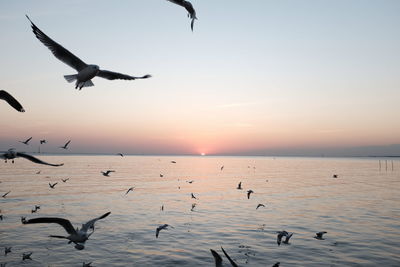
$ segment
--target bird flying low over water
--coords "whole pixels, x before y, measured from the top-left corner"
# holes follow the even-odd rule
[[[242,190],[242,185],[241,187],[242,183],[243,182],[239,182],[239,183],[237,187],[238,190]]]
[[[71,178],[67,178],[65,179],[61,179],[63,183],[65,183]]]
[[[116,171],[112,170],[108,170],[105,172],[101,171],[101,172],[103,175],[104,176],[110,177],[109,176],[109,174]]]
[[[75,248],[79,250],[85,249],[83,245],[94,232],[94,225],[98,220],[106,218],[111,212],[108,212],[103,215],[97,218],[93,219],[82,225],[81,229],[75,229],[69,220],[61,218],[53,217],[43,217],[27,220],[23,217],[21,220],[23,224],[51,223],[55,223],[61,225],[66,231],[70,235],[66,236],[50,235],[50,237],[68,239],[70,243],[75,243]],[[88,233],[89,230],[92,230],[92,232]]]
[[[38,159],[37,158],[27,154],[21,152],[17,152],[13,149],[9,149],[8,151],[4,152],[5,151],[0,152],[4,154],[0,154],[0,158],[5,159],[5,161],[9,160],[13,160],[16,158],[21,157],[29,160],[35,163],[40,164],[58,167],[58,166],[62,166],[65,164],[51,164]]]
[[[216,267],[220,267],[223,266],[222,263],[222,257],[215,251],[211,249],[210,250],[213,256],[215,261],[215,265]],[[231,258],[223,248],[221,245],[221,248],[223,252],[229,261],[232,266],[234,267],[238,267],[238,266]]]
[[[20,112],[25,112],[25,111],[21,104],[11,95],[7,92],[3,90],[0,90],[0,99],[4,100],[11,106],[15,109]]]
[[[134,187],[130,187],[126,192],[125,194],[126,196],[129,192],[133,191]]]
[[[57,182],[53,184],[49,183],[49,187],[52,189],[56,188],[54,187],[59,183]]]
[[[29,141],[33,138],[31,137],[26,140],[24,141],[20,141],[18,142],[22,143],[26,145],[29,145]]]
[[[278,234],[277,237],[277,242],[278,246],[280,246],[282,239],[284,236],[288,236],[288,232],[286,231],[278,231],[277,234]]]
[[[328,232],[324,231],[320,231],[322,232],[317,232],[315,237],[314,235],[314,238],[320,240],[324,240],[323,235]]]
[[[58,147],[66,150],[68,149],[68,147],[69,143],[70,145],[71,140],[69,140],[64,146]]]
[[[43,139],[44,140],[40,140],[40,144],[44,144],[48,142],[47,141]]]
[[[197,20],[196,13],[195,9],[194,9],[192,4],[188,1],[182,0],[166,0],[168,1],[181,6],[185,8],[188,12],[188,18],[189,16],[192,21],[191,22],[191,29],[193,32],[194,20]]]
[[[265,205],[263,204],[258,204],[256,208],[257,209],[261,207],[265,207]]]
[[[12,247],[5,247],[5,255],[8,255],[6,254],[11,253],[11,251]]]
[[[249,199],[251,194],[255,192],[252,190],[248,190],[247,193],[247,198]]]
[[[6,196],[12,191],[9,191],[7,192],[1,196],[4,198],[6,198]]]
[[[197,199],[193,193],[191,193],[191,198],[196,199]]]
[[[285,244],[289,244],[289,241],[290,239],[293,235],[293,233],[288,234],[290,233],[288,233],[286,236],[285,240],[282,242]]]
[[[31,255],[34,253],[32,252],[28,253],[23,253],[22,258],[23,261],[28,259],[31,260],[32,260]]]
[[[146,79],[152,76],[148,74],[140,77],[131,76],[124,74],[119,73],[106,70],[102,70],[96,65],[89,65],[84,62],[76,56],[59,44],[54,41],[39,29],[30,19],[27,15],[26,16],[31,23],[32,30],[35,35],[53,54],[57,58],[74,69],[78,72],[78,74],[70,75],[65,75],[64,77],[68,82],[72,82],[76,81],[75,88],[80,90],[84,87],[94,86],[91,79],[97,76],[103,78],[110,80],[121,79],[125,80]]]
[[[162,225],[158,227],[157,226],[156,233],[156,238],[158,238],[159,234],[160,231],[165,229],[166,231],[170,225],[166,224],[165,224],[163,225]]]

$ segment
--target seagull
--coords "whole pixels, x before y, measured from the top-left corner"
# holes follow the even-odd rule
[[[136,77],[123,74],[106,70],[102,70],[96,65],[89,65],[84,62],[62,46],[54,41],[39,29],[30,19],[27,15],[26,16],[31,23],[32,30],[35,35],[53,54],[57,58],[74,69],[78,72],[78,74],[70,75],[65,75],[64,77],[68,82],[72,82],[76,81],[75,88],[80,90],[84,87],[89,87],[94,85],[91,80],[93,78],[96,76],[107,79],[112,80],[119,79],[128,80],[143,79],[150,78],[152,75],[145,75],[141,77]]]
[[[248,190],[247,193],[247,197],[249,200],[251,193],[255,193],[254,192],[253,190]]]
[[[272,267],[279,267],[280,266],[280,262],[276,262]]]
[[[61,218],[51,217],[43,217],[26,220],[25,218],[21,218],[22,223],[25,224],[48,223],[55,223],[61,225],[66,231],[70,235],[66,236],[50,235],[50,237],[68,239],[70,244],[71,242],[75,243],[75,248],[79,250],[84,249],[84,244],[88,239],[94,231],[94,225],[98,220],[106,218],[111,212],[108,212],[103,215],[97,218],[91,220],[82,225],[81,229],[75,229],[69,220]],[[89,229],[93,229],[91,233],[87,233]]]
[[[34,209],[31,210],[31,213],[36,213],[38,209],[39,210],[40,209],[40,205],[35,205]]]
[[[191,184],[195,181],[193,180],[189,181],[185,181],[190,184]]]
[[[198,199],[193,195],[195,194],[191,193],[191,198],[196,199]]]
[[[44,144],[48,142],[47,141],[43,139],[44,140],[40,140],[40,144]]]
[[[194,207],[195,208],[197,204],[195,203],[193,203],[192,206],[191,211],[194,211]]]
[[[4,158],[7,163],[7,160],[12,160],[18,157],[21,157],[29,160],[35,163],[40,164],[58,167],[58,166],[62,166],[65,164],[52,164],[39,160],[39,159],[27,154],[21,152],[17,152],[13,149],[9,149],[8,151],[4,152],[5,151],[0,152],[4,154],[0,154],[0,158]]]
[[[125,195],[126,195],[131,191],[133,191],[134,187],[130,187],[126,192]]]
[[[31,137],[26,140],[24,141],[20,141],[18,142],[22,143],[26,145],[29,145],[29,141],[33,138]]]
[[[221,166],[220,170],[222,171],[224,169],[224,165],[222,166]]]
[[[190,17],[192,19],[191,24],[191,29],[193,32],[194,20],[197,20],[196,13],[195,9],[194,9],[192,4],[188,1],[182,0],[167,0],[173,3],[181,6],[185,8],[188,12],[188,17]]]
[[[238,267],[238,266],[230,257],[223,248],[221,245],[221,248],[223,252],[228,259],[232,266],[234,267]]]
[[[31,255],[34,253],[30,252],[32,253],[23,253],[22,258],[23,261],[28,259],[31,260],[32,260],[31,257]]]
[[[176,164],[176,161],[172,161],[170,162]]]
[[[161,179],[164,175],[162,174],[160,174]]]
[[[160,209],[162,211],[164,211],[164,205],[162,205]]]
[[[215,251],[211,249],[210,250],[214,258],[215,262],[215,266],[218,267],[222,266],[222,261],[223,261],[221,256]]]
[[[57,182],[53,184],[50,184],[49,182],[49,187],[52,189],[56,188],[54,187],[59,183]]]
[[[334,173],[333,178],[338,178],[338,176],[339,175],[335,174]]]
[[[116,172],[113,170],[108,170],[105,172],[101,171],[101,172],[103,175],[104,176],[109,177],[109,174],[112,172]]]
[[[5,247],[5,257],[8,253],[12,253],[11,252],[12,247]]]
[[[65,178],[67,179],[62,179],[61,178],[62,182],[66,183],[70,178]]]
[[[163,225],[162,225],[158,227],[157,226],[156,233],[156,237],[157,239],[160,231],[165,229],[166,231],[170,225],[166,224],[165,224]]]
[[[92,262],[86,263],[84,261],[82,267],[91,267],[92,265],[91,266]]]
[[[286,231],[278,231],[277,234],[278,232],[277,238],[277,242],[278,246],[280,246],[282,238],[282,237],[287,236],[288,236],[288,232]]]
[[[3,218],[3,215],[0,215],[0,219],[2,222]]]
[[[20,112],[25,112],[25,111],[21,104],[11,95],[7,92],[3,90],[0,90],[0,99],[4,100],[11,106],[15,109]]]
[[[242,190],[241,184],[243,183],[241,182],[240,181],[237,187],[238,190]]]
[[[258,204],[256,208],[256,210],[260,207],[265,207],[265,205],[263,204]]]
[[[117,155],[118,155],[122,157],[123,157],[125,156],[121,153],[117,153]]]
[[[323,235],[328,232],[324,231],[321,231],[323,232],[317,232],[315,237],[314,235],[314,238],[320,240],[324,240]]]
[[[58,147],[66,150],[68,149],[69,142],[70,144],[71,140],[70,139],[64,146]]]
[[[293,235],[293,233],[286,235],[286,237],[284,241],[282,242],[285,244],[289,244],[289,241],[290,239]]]
[[[12,191],[9,191],[1,196],[4,198],[6,198],[6,196]]]

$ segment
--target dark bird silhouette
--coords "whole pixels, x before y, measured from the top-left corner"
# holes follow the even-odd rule
[[[51,223],[55,223],[61,225],[69,235],[67,236],[50,235],[50,237],[68,239],[70,243],[74,243],[76,249],[80,250],[84,249],[84,245],[83,245],[94,232],[94,225],[98,220],[106,218],[111,212],[108,212],[103,215],[97,218],[91,220],[82,225],[81,229],[75,229],[69,220],[61,218],[51,217],[43,217],[27,220],[23,218],[21,220],[23,224]],[[88,233],[91,228],[92,232]]]
[[[193,180],[189,180],[191,181],[185,181],[190,184],[191,184],[195,181]]]
[[[238,190],[242,190],[242,182],[239,182],[238,186],[237,187]]]
[[[176,164],[176,161],[171,161],[171,163]]]
[[[3,219],[3,215],[1,214],[0,214],[0,221],[4,220]]]
[[[54,187],[59,183],[57,182],[53,184],[50,184],[49,182],[49,187],[52,189],[56,188]]]
[[[223,248],[221,245],[221,248],[223,252],[228,259],[232,266],[234,267],[238,267],[238,265],[234,262]]]
[[[265,207],[265,205],[263,204],[258,204],[256,208],[256,210],[260,207]]]
[[[338,178],[338,176],[339,175],[335,174],[334,173],[333,178]]]
[[[64,146],[58,147],[66,150],[68,149],[68,147],[69,143],[70,145],[71,140],[69,140]]]
[[[40,205],[35,205],[34,209],[31,210],[31,213],[36,213],[38,209],[39,210],[40,209]]]
[[[195,194],[191,193],[191,198],[196,199],[198,199],[193,195]]]
[[[61,179],[63,183],[65,183],[71,178],[67,178],[65,179]]]
[[[101,172],[103,175],[104,176],[109,177],[109,174],[116,171],[112,170],[106,170],[108,171],[103,172],[105,171],[101,171]]]
[[[192,206],[191,211],[195,211],[194,210],[197,204],[196,203],[192,203]]]
[[[249,199],[251,194],[255,192],[252,190],[248,190],[247,193],[247,198]]]
[[[290,238],[293,236],[293,233],[289,234],[287,234],[285,239],[282,243],[286,244],[290,244],[289,243]]]
[[[86,263],[84,261],[82,267],[91,267],[92,265],[91,266],[92,262]]]
[[[1,196],[4,198],[6,198],[6,196],[12,191],[9,191]]]
[[[210,250],[214,258],[215,262],[215,266],[217,267],[221,267],[222,265],[222,261],[223,261],[221,256],[215,251],[211,249]]]
[[[134,187],[130,187],[126,192],[125,194],[126,196],[129,192],[133,191]]]
[[[12,247],[5,247],[5,257],[8,253],[12,253],[11,252]]]
[[[117,155],[118,155],[122,157],[123,157],[125,156],[121,153],[117,153]]]
[[[220,170],[222,171],[224,169],[224,165],[222,166],[221,166]]]
[[[23,261],[28,259],[31,260],[32,260],[31,255],[34,253],[30,252],[32,253],[23,253],[22,258]]]
[[[188,1],[182,0],[167,0],[173,3],[181,6],[185,8],[188,12],[188,18],[189,16],[192,21],[191,22],[191,29],[193,32],[194,20],[197,20],[196,13],[195,9],[194,9],[192,4]]]
[[[315,237],[314,235],[314,238],[320,240],[324,240],[323,235],[327,233],[326,231],[320,231],[322,232],[317,232]]]
[[[160,174],[161,179],[164,175],[162,174]]]
[[[20,141],[18,142],[22,143],[26,145],[29,145],[29,141],[33,138],[31,137],[26,140],[24,141]]]
[[[15,109],[20,112],[25,112],[25,111],[21,104],[11,95],[7,92],[3,90],[0,90],[0,99],[4,100],[11,106]]]
[[[7,160],[13,160],[16,158],[21,157],[29,160],[35,163],[40,164],[58,167],[58,166],[62,166],[65,164],[51,164],[38,159],[38,158],[32,156],[25,153],[19,152],[17,152],[13,149],[8,149],[10,150],[3,152],[5,151],[0,152],[4,154],[0,154],[0,158],[4,159],[7,163]]]
[[[160,231],[163,230],[167,230],[170,225],[166,224],[164,224],[162,225],[158,227],[157,226],[156,233],[156,238],[158,238],[159,234]]]
[[[277,234],[278,234],[277,237],[277,243],[279,247],[281,243],[283,237],[288,235],[288,232],[286,231],[278,231]]]
[[[44,144],[48,142],[47,141],[43,139],[44,140],[40,140],[40,144]]]
[[[280,262],[276,262],[272,267],[279,267],[280,266]]]
[[[110,71],[106,70],[102,70],[96,65],[89,65],[84,62],[62,46],[54,41],[39,29],[30,19],[27,15],[26,16],[31,23],[32,30],[35,35],[53,54],[57,58],[64,63],[76,70],[79,74],[69,75],[65,75],[64,77],[68,82],[72,82],[76,81],[75,88],[80,90],[84,87],[94,86],[91,79],[97,76],[103,78],[110,80],[120,79],[127,80],[145,79],[151,77],[151,75],[145,75],[141,77],[130,76],[125,74]]]

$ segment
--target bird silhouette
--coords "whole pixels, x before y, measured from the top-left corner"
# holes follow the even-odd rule
[[[0,99],[4,100],[11,106],[16,110],[20,112],[25,112],[25,111],[21,104],[11,95],[7,92],[3,90],[0,90]]]

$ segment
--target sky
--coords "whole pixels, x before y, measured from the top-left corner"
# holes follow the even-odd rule
[[[54,1],[50,0],[15,0],[0,2],[0,89],[8,91],[21,102],[27,112],[19,114],[4,102],[0,102],[0,151],[11,147],[28,152],[38,150],[40,138],[49,142],[40,149],[46,152],[66,152],[57,147],[72,139],[68,153],[182,154],[230,155],[329,154],[329,150],[341,155],[353,148],[368,147],[368,154],[400,153],[400,15],[400,0],[343,0],[329,1],[307,0],[191,0],[198,17],[192,33],[186,10],[165,0],[85,0]],[[151,73],[152,79],[131,81],[111,81],[97,77],[92,80],[95,86],[78,90],[64,80],[63,75],[76,74],[75,70],[58,60],[33,34],[25,14],[46,34],[88,64],[98,64],[100,68],[138,76]],[[33,136],[30,147],[17,143]]]

